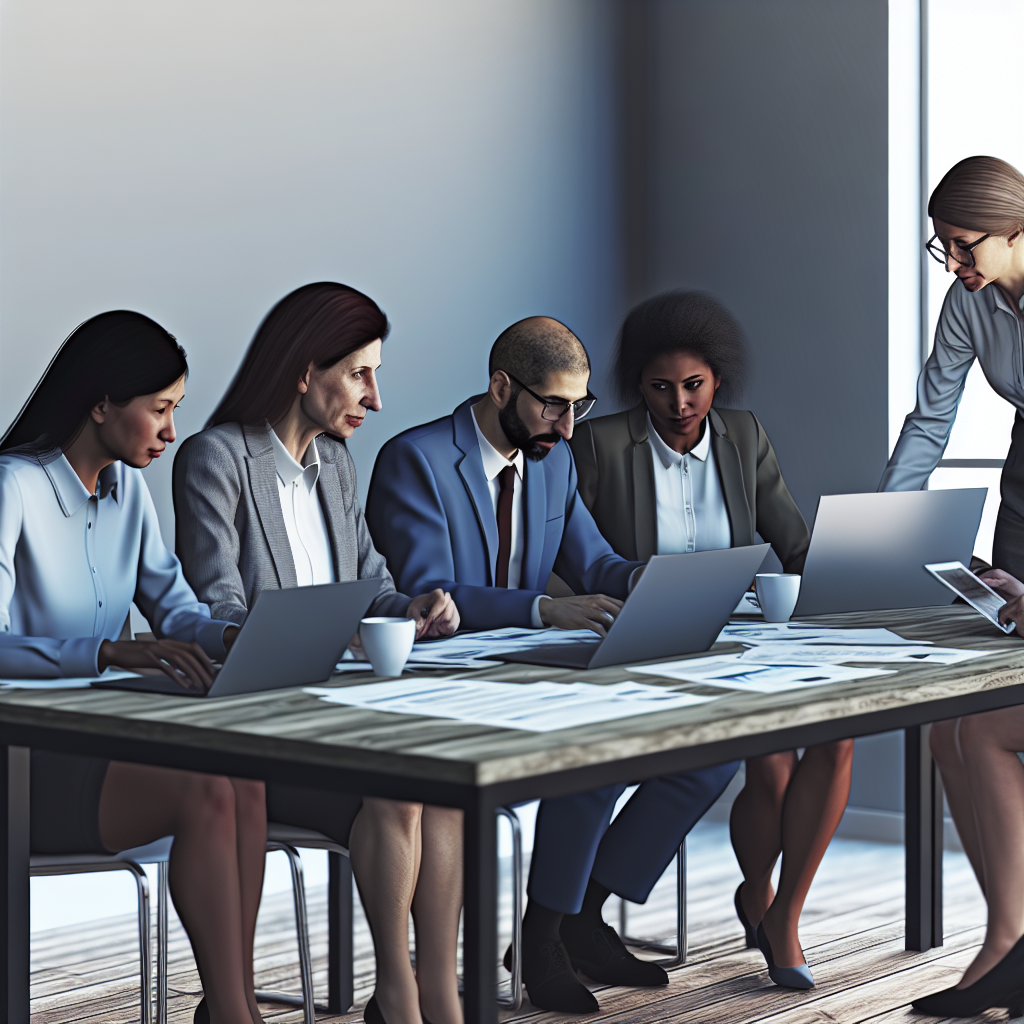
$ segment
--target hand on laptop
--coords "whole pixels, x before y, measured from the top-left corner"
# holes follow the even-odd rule
[[[544,626],[566,629],[589,629],[603,637],[623,606],[624,602],[599,594],[559,598],[546,598],[539,603],[538,612]]]
[[[426,594],[415,597],[409,605],[406,617],[416,620],[417,626],[417,640],[450,635],[458,629],[460,622],[459,613],[449,593],[438,588]]]
[[[103,641],[98,652],[98,667],[101,672],[112,666],[135,671],[160,671],[186,689],[205,693],[213,683],[213,665],[199,644],[163,639],[150,641]]]

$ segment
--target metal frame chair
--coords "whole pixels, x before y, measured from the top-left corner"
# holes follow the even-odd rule
[[[133,877],[137,886],[138,926],[140,971],[140,1019],[143,1024],[152,1024],[152,972],[150,934],[150,898],[148,877],[143,864],[156,863],[166,879],[166,866],[172,840],[168,837],[151,844],[123,851],[118,854],[81,854],[49,855],[35,854],[30,857],[30,877],[37,877],[112,871],[128,871]],[[163,956],[158,958],[158,973],[157,988],[166,992],[166,947]],[[163,915],[166,921],[166,906],[164,901]]]
[[[686,844],[685,837],[676,854],[677,879],[677,900],[676,943],[675,947],[628,936],[628,901],[621,900],[619,917],[620,929],[620,936],[624,944],[637,948],[670,955],[669,959],[658,961],[661,966],[668,968],[679,966],[686,962],[688,949],[687,931],[686,882]]]

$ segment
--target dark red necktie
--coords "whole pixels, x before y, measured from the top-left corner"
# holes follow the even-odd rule
[[[512,541],[512,508],[516,470],[514,466],[508,466],[500,472],[498,477],[500,486],[497,502],[498,550],[496,563],[495,586],[503,588],[508,588],[509,569]]]

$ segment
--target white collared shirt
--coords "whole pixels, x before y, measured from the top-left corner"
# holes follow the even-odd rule
[[[496,519],[498,498],[500,491],[499,473],[508,466],[514,466],[515,472],[512,506],[511,543],[508,578],[508,589],[518,589],[521,577],[524,541],[523,519],[524,457],[521,450],[517,450],[512,460],[506,459],[485,437],[477,422],[475,410],[471,410],[483,466]],[[544,598],[543,594],[534,601],[531,611],[531,623],[534,628],[540,628],[544,625],[539,616],[539,604]]]
[[[200,644],[212,658],[224,657],[223,632],[228,623],[211,619],[208,606],[200,603],[185,579],[179,561],[164,545],[154,504],[141,472],[117,462],[100,472],[96,492],[90,494],[63,453],[39,458],[26,454],[0,455],[0,678],[92,677],[98,675],[97,658],[103,639],[117,640],[134,599],[158,636]]]
[[[648,414],[647,421],[649,441],[653,450],[653,459],[657,517],[657,554],[671,554],[727,548],[731,546],[731,527],[718,473],[710,443],[710,428],[705,418],[701,439],[689,453],[679,454],[668,446],[657,432]]]
[[[335,573],[328,530],[317,487],[320,470],[320,462],[315,440],[311,442],[305,454],[303,466],[296,461],[272,428],[270,436],[274,454],[279,495],[285,527],[293,559],[298,587],[335,582]]]

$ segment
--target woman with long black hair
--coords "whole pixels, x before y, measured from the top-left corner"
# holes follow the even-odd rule
[[[162,542],[156,511],[141,472],[175,440],[173,412],[184,393],[187,365],[184,351],[165,329],[139,312],[117,311],[99,315],[78,326],[61,348],[0,444],[0,676],[7,678],[95,677],[109,667],[160,670],[188,689],[209,687],[214,657],[222,660],[238,629],[229,622],[213,620],[185,580],[178,561]],[[195,1020],[217,1024],[263,1024],[255,1001],[252,972],[255,923],[261,893],[266,836],[265,796],[261,782],[35,750],[31,762],[31,849],[37,853],[116,852],[174,835],[169,878],[175,905],[191,941],[204,991]],[[121,638],[133,599],[159,638],[149,642]]]

